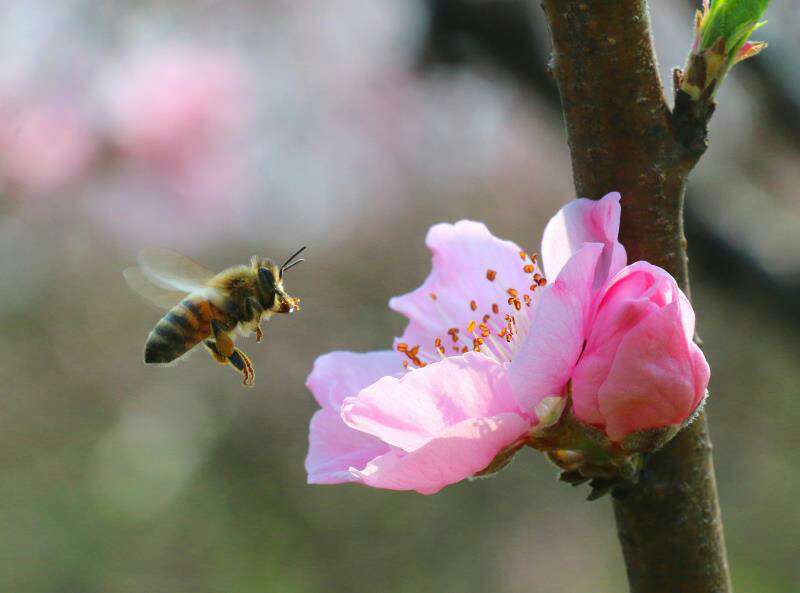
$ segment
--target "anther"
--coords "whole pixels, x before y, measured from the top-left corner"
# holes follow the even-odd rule
[[[520,251],[519,254],[520,257],[524,262],[528,257],[525,251]]]
[[[492,305],[492,310],[494,314],[499,314],[499,307],[496,303]]]
[[[518,292],[517,290],[513,288],[509,288],[506,293],[513,297],[517,297],[518,296]]]
[[[494,281],[496,277],[497,273],[495,270],[489,269],[488,269],[486,273],[486,278],[490,281]]]
[[[405,343],[400,342],[402,343],[398,343],[396,347],[397,351],[405,353],[408,349],[408,345]]]
[[[470,303],[470,308],[473,312],[474,311],[477,309],[477,304],[475,300],[471,300]]]
[[[523,267],[523,271],[528,274],[532,274],[534,271],[535,267],[531,264],[528,264]]]
[[[467,327],[467,331],[468,333],[472,333],[474,331],[476,324],[474,320],[472,321],[470,321]]]
[[[429,295],[431,299],[435,301],[439,297],[437,297],[436,293],[432,292]]]

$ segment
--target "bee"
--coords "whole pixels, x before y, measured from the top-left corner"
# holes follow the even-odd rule
[[[228,364],[243,375],[242,385],[253,386],[255,374],[251,360],[243,351],[234,346],[234,338],[255,332],[258,343],[262,338],[261,322],[276,313],[290,314],[300,309],[300,299],[287,294],[283,285],[283,275],[290,269],[305,260],[296,258],[305,250],[303,246],[279,267],[269,259],[253,256],[249,264],[231,267],[215,274],[190,259],[170,250],[146,247],[140,254],[138,260],[139,266],[128,268],[122,273],[130,287],[137,293],[158,306],[170,310],[158,321],[145,342],[144,359],[145,364],[169,365],[184,357],[201,342],[218,363]]]

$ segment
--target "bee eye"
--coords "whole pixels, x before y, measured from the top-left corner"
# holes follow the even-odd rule
[[[265,286],[269,288],[275,288],[276,280],[271,270],[262,267],[258,269],[259,278],[260,282]]]

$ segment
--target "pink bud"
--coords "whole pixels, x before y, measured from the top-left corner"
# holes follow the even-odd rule
[[[702,353],[692,340],[695,321],[692,307],[672,277],[662,269],[644,262],[637,262],[619,272],[598,296],[587,332],[587,341],[572,378],[572,392],[575,414],[581,421],[604,429],[610,440],[618,442],[632,432],[681,424],[689,418],[703,399],[710,375],[709,367]]]

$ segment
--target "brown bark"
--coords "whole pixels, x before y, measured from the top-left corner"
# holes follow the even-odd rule
[[[621,239],[626,248],[629,261],[646,260],[669,271],[688,295],[689,291],[686,245],[683,230],[683,205],[686,177],[703,152],[706,132],[704,122],[685,110],[685,101],[678,101],[677,113],[670,112],[657,71],[646,0],[543,0],[543,4],[549,23],[553,42],[554,72],[561,96],[577,195],[596,199],[613,190],[622,193]],[[648,462],[640,484],[613,504],[632,593],[729,593],[731,589],[712,463],[711,448],[704,413]]]

